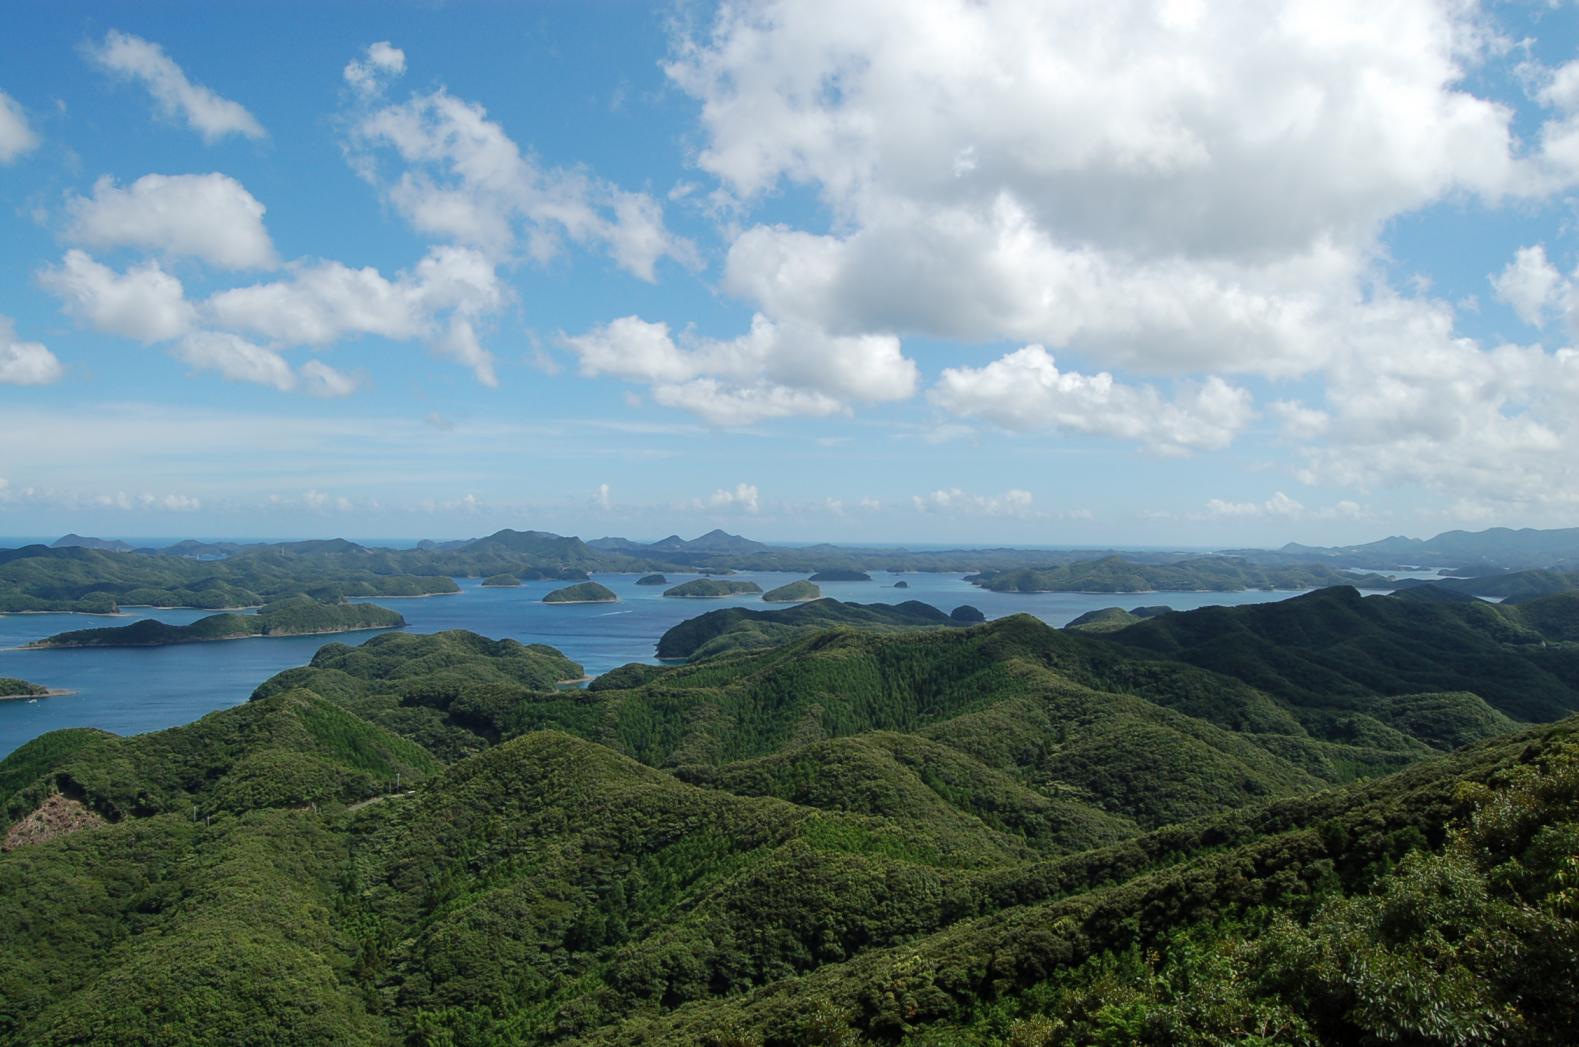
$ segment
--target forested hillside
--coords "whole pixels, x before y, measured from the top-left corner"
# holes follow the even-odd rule
[[[1335,591],[1267,607],[1164,615],[1103,636],[1057,631],[1023,615],[971,627],[870,620],[817,625],[818,603],[770,613],[794,622],[767,647],[736,647],[677,666],[625,666],[582,690],[558,687],[581,670],[554,650],[456,632],[336,645],[260,686],[252,701],[176,730],[124,739],[86,730],[46,734],[0,762],[0,1043],[267,1042],[413,1044],[997,1044],[1239,1042],[1567,1043],[1577,1034],[1572,864],[1579,833],[1579,725],[1528,725],[1579,709],[1561,608],[1516,622],[1504,612]],[[729,610],[695,636],[763,629],[765,613]],[[1384,673],[1384,660],[1415,644],[1428,653]]]

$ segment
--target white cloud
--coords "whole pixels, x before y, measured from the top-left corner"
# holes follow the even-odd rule
[[[172,120],[179,118],[210,143],[233,133],[257,140],[265,136],[264,130],[254,117],[240,104],[220,96],[205,86],[193,84],[182,70],[157,44],[118,30],[109,30],[101,44],[86,47],[87,58],[107,71],[138,82],[149,91],[161,115]]]
[[[16,335],[12,320],[8,317],[0,316],[0,385],[22,385],[31,386],[51,384],[63,377],[64,371],[58,359],[41,343],[20,341]],[[0,479],[0,490],[5,486]]]
[[[66,206],[71,218],[65,235],[95,248],[129,246],[170,256],[191,256],[230,269],[270,267],[277,263],[274,249],[262,222],[265,209],[240,183],[224,175],[215,173],[196,175],[147,175],[123,189],[107,176],[98,179],[90,197],[73,197]]]
[[[195,311],[185,298],[181,282],[152,261],[135,266],[122,275],[103,265],[81,250],[70,249],[59,266],[44,269],[38,278],[43,286],[61,299],[67,311],[95,329],[149,343],[173,339],[189,331],[194,325]]]
[[[1230,502],[1222,499],[1212,498],[1206,504],[1206,512],[1208,516],[1217,517],[1299,517],[1305,513],[1305,506],[1280,490],[1265,502]]]
[[[343,76],[346,82],[360,94],[370,96],[383,90],[387,82],[404,74],[406,67],[406,56],[402,50],[393,46],[387,41],[380,41],[367,46],[364,59],[353,59],[344,67]]]
[[[1549,313],[1565,314],[1574,325],[1575,336],[1579,338],[1579,273],[1565,278],[1548,259],[1543,244],[1518,248],[1513,260],[1491,280],[1497,298],[1509,305],[1523,321],[1537,327],[1543,327]]]
[[[0,164],[9,164],[36,148],[39,141],[37,134],[31,129],[22,106],[4,91],[0,91]]]
[[[1164,454],[1179,454],[1226,447],[1254,415],[1250,394],[1213,376],[1202,383],[1182,385],[1170,401],[1149,386],[1126,386],[1106,372],[1091,375],[1059,371],[1052,356],[1040,345],[1029,345],[980,368],[947,368],[929,395],[933,402],[955,414],[988,420],[1007,429],[1021,431],[1063,429],[1136,441]]]
[[[1307,407],[1296,401],[1275,401],[1268,405],[1269,411],[1281,421],[1285,435],[1291,439],[1304,441],[1316,438],[1325,432],[1330,422],[1330,416],[1325,412]]]
[[[878,0],[851,12],[829,0],[759,0],[722,6],[709,34],[687,41],[667,71],[700,105],[705,137],[697,161],[747,208],[788,183],[816,190],[834,216],[833,233],[749,225],[731,245],[724,286],[781,322],[792,317],[839,334],[894,330],[979,341],[1006,338],[1072,348],[1101,363],[1157,372],[1305,373],[1323,366],[1350,336],[1351,316],[1363,312],[1380,230],[1390,218],[1458,193],[1493,201],[1535,187],[1537,172],[1517,152],[1509,107],[1471,95],[1462,85],[1490,39],[1475,5],[1409,0],[1378,7],[1355,0],[1315,8],[1297,1],[1207,6],[1185,21],[1144,0],[1097,6],[1036,0]]]
[[[1504,345],[1488,351],[1453,335],[1451,315],[1445,306],[1394,303],[1400,314],[1374,342],[1358,345],[1331,368],[1324,411],[1329,417],[1324,444],[1303,449],[1302,480],[1365,490],[1419,486],[1467,499],[1499,502],[1528,509],[1579,509],[1579,461],[1572,452],[1579,443],[1579,349]],[[1408,330],[1410,339],[1395,338],[1393,328]]]
[[[764,418],[797,415],[822,416],[846,410],[849,401],[878,402],[901,400],[913,394],[917,379],[916,365],[902,355],[898,338],[884,335],[832,337],[804,324],[777,324],[758,313],[747,333],[729,340],[707,339],[685,331],[677,342],[666,325],[628,316],[563,341],[578,356],[584,376],[608,375],[651,384],[655,402],[692,411],[715,424],[736,425]]]
[[[719,488],[706,498],[693,498],[688,501],[676,501],[672,507],[677,510],[685,510],[696,512],[726,510],[757,514],[760,509],[760,495],[757,485],[739,482],[733,489]]]
[[[593,505],[604,512],[612,509],[612,497],[610,485],[606,483],[600,483],[593,493]]]
[[[374,335],[396,340],[426,339],[435,350],[468,366],[484,385],[498,385],[491,354],[480,344],[475,327],[502,306],[508,295],[492,264],[476,251],[459,247],[436,247],[413,270],[399,272],[392,281],[371,267],[354,269],[334,261],[294,265],[288,278],[219,292],[205,301],[205,313],[213,324],[251,332],[281,344],[323,346],[351,336]]]
[[[382,189],[391,203],[420,233],[470,246],[499,259],[521,247],[539,262],[555,256],[564,240],[604,250],[623,268],[643,280],[653,281],[657,260],[668,255],[691,265],[695,258],[694,246],[665,229],[661,206],[647,194],[630,192],[578,169],[541,167],[528,157],[480,105],[457,98],[441,89],[361,115],[351,131],[352,160],[360,174]],[[399,162],[392,173],[383,172],[385,152],[392,152]]]
[[[965,492],[959,488],[936,489],[927,495],[912,496],[912,505],[919,512],[1021,517],[1031,515],[1034,499],[1030,492],[1022,489],[1011,489],[999,495],[983,495]]]
[[[338,398],[350,395],[360,386],[357,380],[314,358],[306,362],[299,369],[298,378],[302,389],[310,395],[321,398]]]
[[[296,377],[285,359],[277,353],[233,334],[200,330],[186,336],[173,348],[173,355],[196,369],[216,372],[230,380],[268,385],[283,391],[295,388]]]

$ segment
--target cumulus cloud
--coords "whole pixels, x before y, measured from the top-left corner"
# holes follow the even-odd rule
[[[1034,501],[1031,492],[1021,489],[1011,489],[999,495],[984,495],[966,492],[958,488],[936,489],[925,495],[912,496],[912,503],[917,512],[944,513],[957,513],[993,516],[1026,516],[1031,514]]]
[[[174,355],[196,369],[216,372],[229,380],[268,385],[283,391],[294,388],[297,378],[282,355],[233,334],[200,330],[186,336],[172,349]]]
[[[35,386],[51,384],[63,377],[64,371],[58,359],[42,343],[21,341],[16,335],[12,320],[8,317],[0,316],[0,384]]]
[[[0,90],[0,164],[9,164],[37,147],[39,139],[28,123],[24,110],[13,98]]]
[[[181,68],[157,44],[118,30],[110,30],[101,43],[87,46],[85,52],[90,61],[112,74],[140,83],[151,95],[160,114],[167,119],[180,120],[210,143],[233,134],[259,140],[266,135],[258,121],[239,103],[222,97],[205,86],[192,83]]]
[[[1548,259],[1543,244],[1520,247],[1507,266],[1491,280],[1496,297],[1509,305],[1522,320],[1536,327],[1542,327],[1551,313],[1563,314],[1575,323],[1574,334],[1579,337],[1579,272],[1566,278]]]
[[[713,510],[739,511],[755,515],[760,509],[759,489],[755,484],[739,483],[733,489],[719,488],[705,498],[694,498],[686,502],[676,502],[673,507],[697,512]]]
[[[606,512],[612,508],[612,495],[610,485],[606,483],[602,483],[594,490],[592,502],[595,507]]]
[[[481,105],[456,97],[441,89],[359,115],[351,128],[350,143],[355,166],[420,233],[475,248],[499,259],[521,248],[535,260],[553,258],[565,241],[606,251],[617,264],[642,280],[653,281],[657,261],[667,255],[691,264],[696,249],[664,227],[661,206],[647,194],[631,192],[575,168],[544,168],[528,157]],[[390,153],[398,163],[386,172]]]
[[[379,41],[368,46],[362,59],[352,59],[344,68],[343,75],[346,82],[359,93],[365,96],[373,95],[382,90],[387,82],[404,74],[406,67],[406,56],[402,50],[393,46],[387,41]]]
[[[313,359],[302,364],[298,373],[298,381],[303,390],[312,396],[320,398],[338,398],[348,396],[357,390],[359,384],[356,379],[337,370],[319,360]]]
[[[1534,508],[1579,508],[1579,463],[1571,450],[1579,444],[1579,350],[1570,347],[1549,351],[1540,346],[1501,345],[1487,351],[1453,334],[1451,313],[1445,307],[1395,301],[1391,307],[1400,313],[1373,343],[1358,345],[1330,368],[1326,390],[1324,442],[1304,449],[1303,480],[1362,489],[1421,485],[1460,497]],[[1400,342],[1391,331],[1400,326],[1413,336]]]
[[[1206,510],[1208,515],[1222,517],[1250,517],[1269,516],[1292,517],[1301,515],[1304,511],[1304,505],[1279,490],[1270,498],[1263,502],[1232,502],[1221,499],[1214,498],[1207,501]]]
[[[229,380],[264,385],[283,391],[299,390],[315,397],[336,398],[351,395],[359,386],[355,379],[316,359],[307,361],[295,370],[280,353],[228,332],[198,331],[184,336],[171,350],[172,354],[196,370],[214,372]]]
[[[1079,350],[1105,363],[1155,371],[1228,370],[1274,374],[1303,373],[1323,365],[1356,309],[1386,220],[1458,192],[1493,200],[1530,189],[1535,180],[1510,131],[1511,110],[1461,88],[1488,37],[1471,5],[1409,0],[1378,10],[1357,0],[1317,10],[1295,0],[1253,5],[1162,5],[1134,0],[1099,7],[1034,0],[879,2],[846,12],[827,0],[761,0],[723,6],[709,34],[688,42],[667,69],[672,79],[700,102],[705,140],[696,160],[747,208],[786,183],[812,187],[837,217],[834,233],[748,225],[731,246],[724,285],[777,319],[797,316],[834,332],[907,331],[974,340],[1008,338]]]
[[[1225,447],[1254,415],[1250,394],[1215,377],[1200,383],[1182,385],[1171,401],[1150,386],[1125,385],[1106,372],[1090,375],[1061,371],[1043,345],[1029,345],[980,368],[946,368],[930,394],[931,401],[954,414],[988,420],[1006,429],[1021,431],[1061,429],[1133,440],[1167,455]]]
[[[206,301],[203,312],[214,325],[251,332],[281,344],[323,346],[351,336],[374,335],[396,340],[425,339],[436,351],[467,365],[484,385],[497,385],[492,356],[479,342],[476,327],[501,307],[508,294],[493,265],[474,249],[446,246],[434,248],[413,268],[388,279],[372,267],[354,269],[334,260],[293,266],[287,278],[219,292]]]
[[[97,180],[90,197],[73,197],[66,206],[70,219],[65,235],[95,248],[133,247],[168,256],[192,256],[226,269],[270,267],[276,263],[275,251],[263,224],[264,207],[240,183],[224,175],[215,173],[195,175],[146,175],[122,189],[108,175]]]
[[[42,285],[60,299],[68,312],[94,329],[148,343],[170,340],[185,334],[194,327],[195,309],[186,301],[180,280],[165,271],[153,260],[133,267],[123,274],[103,265],[81,250],[71,249],[59,266],[46,268],[38,276]]]
[[[715,424],[736,425],[764,418],[804,415],[821,416],[844,411],[849,402],[885,402],[912,396],[918,379],[916,365],[902,354],[898,338],[886,335],[833,337],[805,324],[779,324],[758,313],[746,334],[727,340],[704,338],[686,330],[677,341],[666,324],[628,316],[563,341],[579,357],[581,373],[588,376],[609,375],[650,384],[655,402],[692,411]]]

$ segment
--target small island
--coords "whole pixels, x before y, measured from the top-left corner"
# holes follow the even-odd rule
[[[899,589],[908,589],[909,585],[907,581],[901,579],[893,584],[892,588]]]
[[[522,583],[517,576],[510,574],[498,574],[485,578],[481,583],[481,587],[498,588],[520,587]]]
[[[794,603],[820,599],[822,595],[819,587],[809,581],[801,580],[788,583],[768,591],[763,595],[762,599],[767,602]]]
[[[0,678],[0,701],[32,699],[62,695],[70,692],[53,690],[27,681],[15,678]]]
[[[665,585],[669,584],[667,579],[663,574],[655,573],[646,575],[638,579],[635,583],[637,585],[654,586]]]
[[[559,604],[584,603],[606,603],[619,602],[617,594],[599,583],[588,581],[555,590],[544,596],[542,602]]]
[[[285,637],[400,628],[406,625],[405,619],[396,612],[371,604],[327,603],[300,596],[265,606],[253,614],[226,613],[211,615],[185,626],[175,626],[149,618],[121,627],[70,631],[52,636],[27,647],[34,648],[149,647],[261,637]]]
[[[872,580],[869,574],[860,570],[846,569],[826,569],[811,575],[809,580],[813,582],[868,582]]]
[[[720,580],[709,578],[701,578],[669,588],[661,595],[665,597],[682,598],[720,598],[734,595],[763,593],[761,587],[757,583],[746,581]]]
[[[961,605],[953,610],[949,616],[950,620],[956,623],[965,624],[981,623],[986,621],[984,613],[974,606],[968,605]]]

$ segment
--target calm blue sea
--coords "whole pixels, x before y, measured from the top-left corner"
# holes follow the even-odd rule
[[[0,758],[37,735],[59,728],[89,726],[127,734],[171,727],[244,701],[260,682],[286,668],[306,663],[324,642],[359,642],[371,634],[271,639],[261,638],[144,649],[20,651],[16,647],[66,630],[128,624],[144,616],[182,625],[212,612],[150,610],[115,618],[62,614],[0,616],[0,677],[17,677],[75,694],[39,700],[0,702]],[[515,589],[483,589],[475,580],[462,580],[460,595],[376,601],[402,612],[414,633],[466,628],[490,637],[506,637],[556,646],[595,675],[629,662],[652,662],[657,638],[675,623],[716,608],[734,605],[770,609],[757,597],[693,600],[662,598],[663,587],[636,586],[634,573],[595,576],[621,596],[620,604],[549,605],[540,597],[563,583],[534,582]],[[824,596],[869,603],[927,602],[947,612],[966,602],[981,609],[989,619],[1025,611],[1059,627],[1086,611],[1111,606],[1167,605],[1177,609],[1254,603],[1289,598],[1291,592],[1099,594],[998,594],[978,589],[953,574],[875,574],[871,582],[822,583]],[[806,575],[763,572],[733,576],[757,582],[766,590]],[[906,591],[891,587],[901,577],[910,585]],[[672,574],[671,583],[688,577]]]

